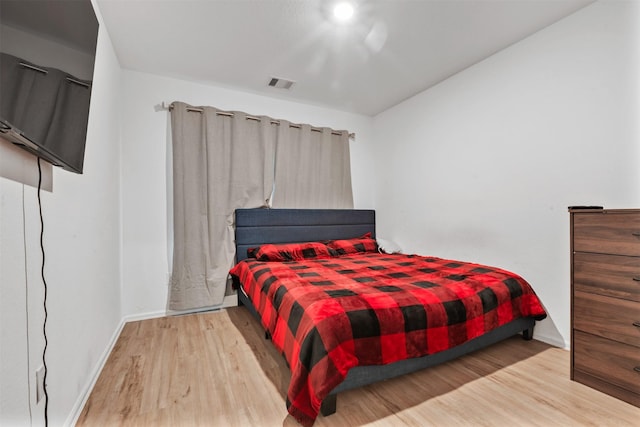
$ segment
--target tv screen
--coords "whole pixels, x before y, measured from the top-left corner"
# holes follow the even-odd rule
[[[85,146],[98,30],[98,22],[90,0],[59,1],[53,0],[0,0],[0,96],[0,135],[11,142],[64,169],[81,174],[83,170]]]

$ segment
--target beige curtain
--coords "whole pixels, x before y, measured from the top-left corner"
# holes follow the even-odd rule
[[[273,185],[275,145],[277,129],[266,116],[248,120],[243,112],[222,115],[213,107],[192,107],[180,102],[174,102],[171,114],[173,147],[174,229],[173,269],[170,286],[168,309],[181,310],[216,306],[222,303],[227,285],[228,273],[234,262],[234,210],[241,207],[248,208],[267,206]]]
[[[349,136],[347,131],[336,132],[328,128],[313,129],[308,125],[292,126],[282,119],[278,128],[275,175],[275,191],[273,197],[273,208],[340,208],[349,209],[353,208],[353,202],[350,167]]]

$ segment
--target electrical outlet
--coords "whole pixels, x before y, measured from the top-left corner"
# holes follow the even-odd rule
[[[37,403],[41,400],[44,395],[44,367],[42,364],[36,371],[36,403]]]

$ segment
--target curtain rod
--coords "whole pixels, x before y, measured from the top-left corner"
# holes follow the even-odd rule
[[[162,110],[173,110],[173,103],[167,103],[163,101],[160,106]],[[204,111],[200,108],[192,107],[187,107],[187,112],[197,112],[201,113]],[[215,114],[223,116],[233,117],[234,114],[230,112],[218,111]],[[246,115],[246,120],[251,120],[260,121],[261,119],[255,116]],[[290,123],[289,126],[297,129],[301,128],[301,125],[297,124]],[[272,119],[270,123],[279,126],[281,121]],[[355,133],[349,133],[348,138],[355,141]],[[320,128],[311,127],[311,131],[322,132],[322,129]],[[343,133],[335,131],[330,132],[334,135],[340,135]]]

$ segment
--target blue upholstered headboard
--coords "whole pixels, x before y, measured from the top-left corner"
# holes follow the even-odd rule
[[[237,209],[235,215],[236,256],[238,261],[247,258],[246,249],[268,243],[288,243],[353,238],[358,237],[370,231],[375,238],[375,210],[312,209]]]

